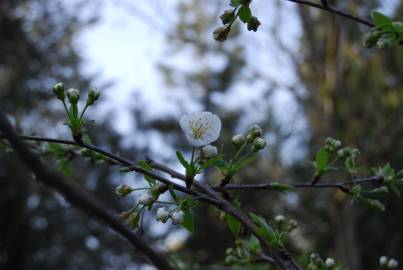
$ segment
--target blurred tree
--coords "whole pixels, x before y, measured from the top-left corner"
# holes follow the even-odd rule
[[[50,88],[56,81],[63,81],[67,87],[74,87],[82,90],[88,89],[92,78],[83,76],[80,71],[81,59],[74,44],[74,38],[83,29],[96,20],[96,13],[89,17],[83,16],[79,11],[90,9],[95,10],[98,1],[78,1],[74,2],[38,0],[2,0],[0,6],[0,95],[1,109],[10,114],[15,121],[15,125],[26,134],[35,132],[43,135],[67,133],[67,129],[62,126],[62,107],[58,112],[54,109],[56,101]],[[87,216],[73,209],[57,194],[33,181],[32,176],[11,154],[0,150],[0,269],[16,270],[21,269],[96,269],[125,268],[134,264],[130,245],[121,243],[121,239],[111,234],[102,226],[93,221],[88,222]],[[114,192],[118,170],[110,170],[109,166],[95,164],[78,157],[70,168],[71,176],[84,180],[82,184],[115,208],[124,209],[128,202],[121,203],[118,207]],[[97,144],[107,146],[112,150],[133,158],[133,152],[128,152],[120,146],[120,136],[110,128],[109,119],[99,119],[92,125],[90,137]],[[44,151],[45,148],[37,146],[36,151]],[[67,152],[73,154],[73,148]],[[87,94],[83,91],[82,96]]]
[[[387,51],[367,50],[361,46],[360,35],[369,29],[354,22],[323,12],[298,5],[298,13],[303,27],[298,61],[295,66],[304,89],[303,94],[299,97],[306,116],[309,122],[311,158],[325,137],[332,136],[363,151],[359,161],[368,166],[365,170],[370,174],[370,167],[376,164],[390,162],[396,168],[402,167],[402,157],[397,149],[402,147],[403,124],[401,117],[403,110],[403,83],[401,73],[403,52],[400,47]],[[402,260],[402,235],[396,226],[403,217],[397,206],[403,202],[394,196],[387,200],[386,213],[375,213],[368,211],[362,206],[351,205],[347,197],[341,194],[331,191],[320,194],[315,192],[307,193],[302,200],[311,201],[308,208],[327,223],[320,229],[312,224],[307,224],[305,233],[315,239],[314,250],[318,250],[328,255],[334,255],[351,269],[376,269],[377,259],[382,255],[394,256]],[[384,1],[335,1],[336,5],[353,13],[369,16],[370,11],[381,7]],[[397,8],[392,12],[397,16],[403,12],[403,2],[396,0]],[[302,220],[309,223],[310,217],[299,215]],[[347,177],[347,175],[335,175],[335,177]]]

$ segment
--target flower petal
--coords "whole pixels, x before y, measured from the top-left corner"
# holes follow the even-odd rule
[[[192,113],[183,116],[180,120],[180,125],[190,143],[195,146],[200,146],[209,144],[217,140],[220,134],[221,128],[221,121],[218,116],[209,112],[201,112],[199,113]]]

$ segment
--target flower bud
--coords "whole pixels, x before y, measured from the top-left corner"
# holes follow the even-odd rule
[[[223,24],[227,24],[232,22],[235,16],[233,10],[227,10],[223,12],[224,13],[220,15],[220,18]]]
[[[70,103],[72,104],[76,104],[78,101],[80,97],[80,93],[78,89],[71,88],[67,90],[67,96],[69,100]]]
[[[232,139],[232,144],[236,146],[238,146],[242,145],[245,141],[245,136],[242,134],[237,134],[233,136]]]
[[[149,205],[153,203],[154,201],[154,197],[148,192],[144,193],[143,193],[139,196],[138,201],[140,204],[145,205]]]
[[[253,149],[254,152],[256,152],[264,148],[267,144],[265,140],[261,138],[256,138],[254,142]]]
[[[201,148],[201,153],[203,157],[208,158],[212,158],[216,156],[217,156],[218,152],[217,148],[214,146],[210,145],[206,145]]]
[[[184,212],[182,210],[178,210],[174,212],[173,211],[171,218],[172,220],[172,224],[177,225],[179,225],[183,223],[184,219]]]
[[[253,138],[260,137],[262,134],[262,130],[260,126],[258,125],[253,125],[251,128],[250,126],[249,133],[250,134],[253,136],[255,137]]]
[[[387,265],[388,268],[393,269],[397,268],[399,264],[398,265],[398,261],[394,259],[390,259]]]
[[[87,102],[87,106],[88,104],[89,106],[94,104],[96,100],[98,100],[100,96],[100,92],[94,87],[95,88],[91,88],[88,94]]]
[[[382,266],[386,266],[388,262],[388,258],[385,256],[381,256],[379,259],[379,265]]]
[[[169,212],[166,207],[160,207],[162,208],[158,208],[157,213],[157,221],[161,221],[162,223],[166,223],[169,218]]]
[[[291,219],[290,221],[289,219],[288,225],[289,229],[288,227],[289,231],[295,230],[293,229],[297,228],[298,224],[298,223],[295,219]]]
[[[64,101],[65,97],[65,95],[64,90],[65,92],[64,84],[60,82],[56,84],[53,87],[53,91],[57,98],[60,100]]]
[[[226,40],[230,31],[231,28],[230,25],[225,25],[227,26],[220,27],[216,29],[213,33],[213,36],[216,41],[222,42]]]
[[[252,16],[252,18],[248,21],[247,26],[248,31],[252,31],[256,32],[258,28],[261,24],[259,20],[256,18],[258,17]]]
[[[378,41],[382,34],[382,32],[378,30],[373,30],[363,35],[362,42],[363,46],[367,48],[370,48],[374,46]]]
[[[153,196],[155,200],[157,200],[160,194],[161,194],[168,190],[168,186],[162,183],[157,183],[152,187],[150,191],[152,196]]]
[[[332,268],[335,264],[335,260],[332,258],[327,258],[325,261],[325,265],[330,268],[331,266]]]
[[[115,189],[115,193],[118,195],[123,197],[126,196],[132,192],[133,190],[130,186],[124,185],[120,185]]]
[[[283,223],[285,219],[286,218],[282,215],[276,215],[275,218],[275,222],[278,223]]]

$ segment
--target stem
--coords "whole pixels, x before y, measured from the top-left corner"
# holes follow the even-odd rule
[[[71,117],[69,112],[67,108],[67,106],[64,100],[62,100],[63,105],[67,115],[71,123]]]
[[[156,201],[153,203],[166,204],[176,205],[176,203],[170,202],[160,201]]]
[[[83,117],[85,112],[89,106],[90,105],[86,104],[79,118],[79,123],[80,123]]]

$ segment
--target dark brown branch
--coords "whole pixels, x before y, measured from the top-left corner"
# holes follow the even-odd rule
[[[136,172],[153,177],[157,180],[169,185],[174,185],[174,188],[194,196],[199,199],[217,207],[219,209],[235,217],[245,228],[256,236],[260,241],[264,249],[268,254],[272,262],[276,262],[282,269],[289,270],[299,270],[301,269],[285,249],[272,249],[269,245],[266,240],[259,236],[256,231],[256,227],[250,218],[241,210],[235,207],[229,202],[222,198],[219,193],[215,191],[209,186],[199,182],[195,181],[194,186],[205,194],[186,188],[158,175],[153,173],[138,166],[135,163],[110,153],[95,146],[78,143],[71,141],[29,136],[20,136],[21,139],[35,141],[40,141],[58,143],[78,146],[87,148],[104,155],[114,160],[119,161],[124,165]],[[148,159],[151,167],[157,170],[167,173],[172,177],[184,181],[186,180],[186,176],[166,166]],[[4,138],[4,135],[0,135],[0,138]]]
[[[295,3],[308,6],[313,7],[324,10],[331,13],[337,14],[343,17],[345,17],[370,27],[374,27],[376,25],[370,21],[364,19],[341,10],[336,8],[328,3],[328,1],[322,1],[322,4],[316,3],[306,0],[284,0],[287,1],[293,2]]]
[[[117,218],[109,207],[105,205],[94,196],[83,189],[73,182],[69,181],[59,174],[51,170],[41,162],[39,158],[31,152],[21,140],[15,134],[12,127],[4,115],[0,113],[0,130],[3,132],[4,136],[10,143],[24,164],[36,175],[38,180],[60,192],[71,204],[85,211],[90,216],[100,220],[129,241],[135,247],[149,258],[152,263],[159,269],[173,270],[173,269],[163,255],[152,248],[141,238],[135,234]]]
[[[316,184],[312,185],[310,182],[306,183],[302,183],[288,184],[294,188],[303,189],[313,189],[330,188],[334,188],[339,189],[345,192],[348,192],[349,187],[356,184],[360,184],[375,183],[379,184],[383,183],[384,179],[382,176],[373,176],[369,177],[363,178],[358,178],[353,181],[331,183],[327,184]],[[269,183],[263,183],[259,184],[229,184],[225,186],[225,190],[271,190],[275,191],[276,189]],[[219,190],[223,188],[220,186],[213,186],[213,190]]]

